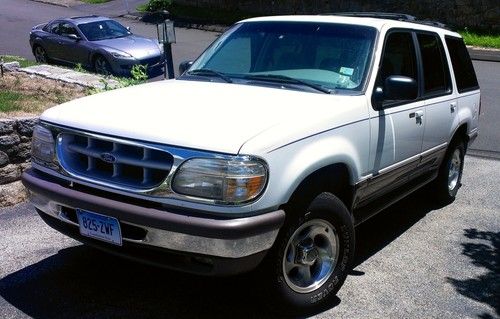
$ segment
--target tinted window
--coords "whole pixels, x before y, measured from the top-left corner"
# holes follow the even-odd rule
[[[45,31],[55,34],[58,34],[59,27],[60,23],[56,22],[57,23],[53,23],[47,26]]]
[[[478,88],[478,84],[475,72],[472,63],[465,45],[462,39],[446,36],[446,43],[450,56],[457,86],[459,92],[463,92],[469,90],[473,90]]]
[[[429,34],[417,34],[423,65],[424,89],[424,94],[436,94],[450,92],[451,88],[449,78],[450,78],[445,55],[440,39],[437,35]]]
[[[67,35],[72,34],[78,35],[78,33],[74,26],[68,23],[62,23],[60,26],[59,30],[59,34],[63,35]]]
[[[386,79],[390,76],[396,75],[409,77],[417,81],[418,79],[418,72],[415,47],[411,33],[407,32],[392,32],[387,36],[381,65],[377,82],[377,86],[383,87]],[[393,100],[388,103],[394,102]]]

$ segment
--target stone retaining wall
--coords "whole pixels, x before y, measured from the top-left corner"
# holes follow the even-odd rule
[[[34,126],[39,118],[36,117],[26,117],[22,118],[14,118],[0,119],[0,207],[10,206],[20,202],[26,199],[27,194],[20,180],[21,173],[30,166],[30,160],[31,138]]]
[[[315,14],[332,12],[375,11],[404,13],[413,15],[422,20],[428,19],[438,21],[460,28],[468,27],[500,32],[500,9],[499,0],[427,0],[411,1],[389,0],[352,0],[348,1],[340,0],[217,0],[173,0],[177,3],[216,9],[220,8],[228,10],[238,10],[264,15],[287,14]]]

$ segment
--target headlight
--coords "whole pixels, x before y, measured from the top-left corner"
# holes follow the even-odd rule
[[[129,54],[124,52],[118,52],[114,51],[116,52],[111,52],[111,55],[116,58],[131,58],[133,57]]]
[[[55,145],[53,137],[51,131],[39,125],[35,125],[33,132],[32,140],[31,155],[35,158],[41,160],[45,162],[52,163],[54,159],[55,155],[55,149],[54,145]]]
[[[200,158],[188,160],[180,166],[173,180],[172,187],[174,191],[180,194],[219,201],[225,203],[240,203],[248,201],[257,197],[263,190],[267,181],[267,170],[265,165],[260,161],[246,157],[236,157],[232,159],[206,159]]]

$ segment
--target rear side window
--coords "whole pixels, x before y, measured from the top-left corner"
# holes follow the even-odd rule
[[[424,80],[424,94],[426,95],[443,94],[451,92],[451,84],[448,66],[443,46],[438,36],[433,34],[418,34],[417,36],[422,59]]]
[[[467,91],[474,90],[479,88],[475,72],[469,55],[465,45],[462,39],[448,36],[446,36],[446,43],[450,56],[458,90],[461,93]]]

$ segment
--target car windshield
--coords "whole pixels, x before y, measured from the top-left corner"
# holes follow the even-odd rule
[[[196,70],[208,70],[217,72],[231,78],[249,80],[249,82],[262,81],[283,81],[296,84],[300,83],[332,90],[341,90],[358,91],[362,89],[370,63],[377,30],[371,27],[343,24],[300,22],[279,22],[245,22],[236,25],[212,44],[195,62],[189,69],[188,74],[197,75]]]
[[[81,24],[78,25],[81,31],[89,41],[95,41],[116,38],[124,37],[131,34],[126,28],[117,22],[112,20],[102,20],[104,21],[99,21]]]

